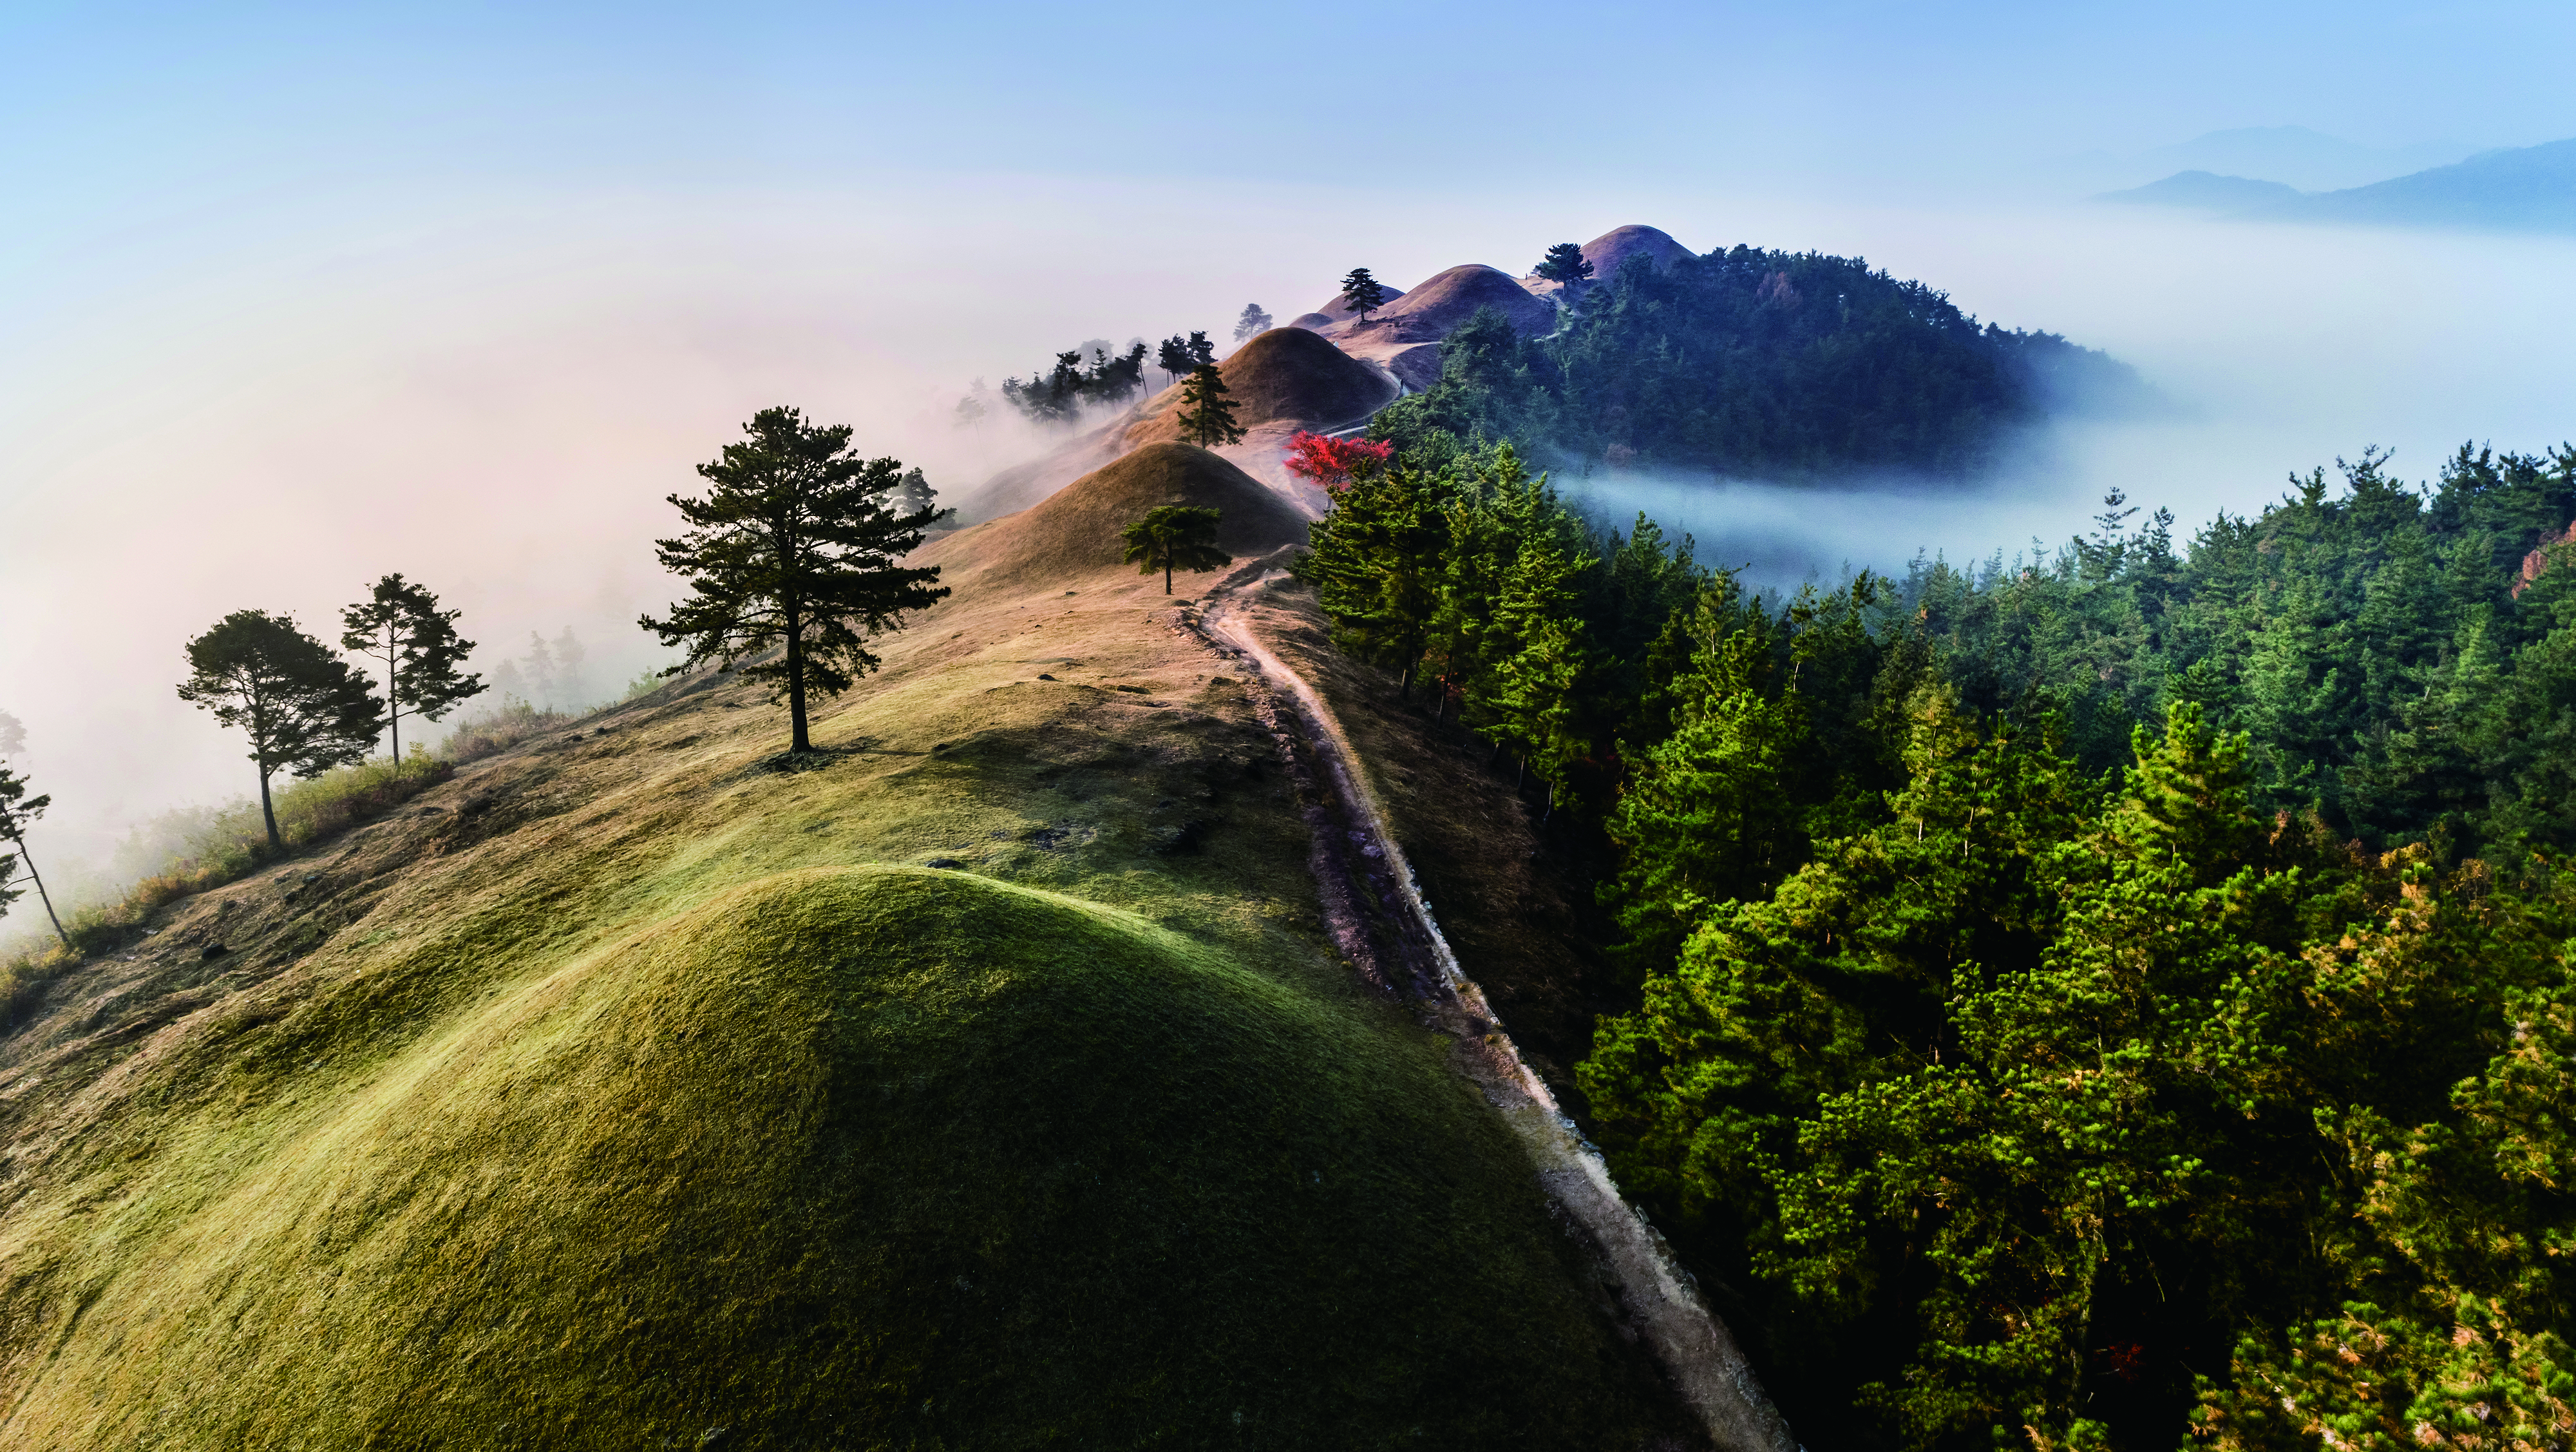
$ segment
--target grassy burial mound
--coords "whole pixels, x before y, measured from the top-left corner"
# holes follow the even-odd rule
[[[1359,422],[1394,398],[1397,389],[1385,375],[1360,362],[1311,330],[1279,327],[1255,336],[1218,366],[1235,404],[1238,422],[1253,430],[1275,425],[1273,432],[1319,427],[1339,427]],[[1178,388],[1167,390],[1142,406],[1140,417],[1122,436],[1128,447],[1180,438]]]
[[[263,1155],[255,1170],[189,1204],[121,1210],[130,1273],[97,1283],[10,1418],[18,1445],[136,1445],[171,1434],[200,1445],[627,1447],[725,1434],[727,1446],[1376,1445],[1419,1425],[1448,1445],[1571,1444],[1620,1371],[1569,1285],[1563,1243],[1488,1149],[1480,1108],[1436,1065],[1361,1023],[1129,913],[949,871],[853,866],[767,876],[484,999],[394,1054]],[[361,1002],[288,1023],[253,1058],[364,1053]]]
[[[1580,255],[1594,266],[1589,281],[1600,284],[1614,278],[1631,259],[1641,258],[1659,272],[1696,255],[1663,230],[1640,224],[1628,224],[1613,229],[1580,246]],[[1533,294],[1553,299],[1561,292],[1562,283],[1532,274],[1519,278],[1520,285]]]
[[[1298,537],[1303,522],[1220,458],[1156,444],[1068,489],[1045,509],[933,543],[959,592],[884,644],[885,671],[815,716],[817,768],[770,770],[784,727],[754,688],[711,675],[472,764],[395,816],[157,915],[155,935],[51,983],[0,1040],[0,1448],[187,1446],[431,1447],[1640,1446],[1676,1427],[1654,1372],[1612,1326],[1514,1142],[1448,1060],[1454,1048],[1369,992],[1333,957],[1305,867],[1308,832],[1244,690],[1161,609],[1160,584],[1116,563],[1115,526],[1161,502],[1217,505],[1239,556]]]
[[[1488,305],[1501,314],[1517,335],[1535,337],[1550,332],[1555,325],[1556,307],[1498,269],[1476,263],[1449,268],[1385,305],[1369,320],[1339,322],[1329,334],[1347,354],[1387,370],[1413,392],[1424,391],[1438,382],[1443,368],[1439,343]]]
[[[1668,234],[1653,227],[1631,224],[1616,228],[1585,244],[1581,249],[1582,256],[1594,265],[1594,277],[1605,281],[1614,278],[1631,258],[1644,257],[1657,271],[1669,269],[1674,263],[1697,255]]]
[[[1009,590],[1122,568],[1119,530],[1159,506],[1173,504],[1220,509],[1219,546],[1242,560],[1306,540],[1306,519],[1260,481],[1222,457],[1192,444],[1152,442],[1071,484],[1024,513],[975,527],[926,546],[919,559],[945,567],[960,589]]]
[[[1507,273],[1481,264],[1466,264],[1445,270],[1378,311],[1367,323],[1354,323],[1345,331],[1353,341],[1387,339],[1437,342],[1486,306],[1493,307],[1523,334],[1543,334],[1554,328],[1554,306],[1534,296]]]

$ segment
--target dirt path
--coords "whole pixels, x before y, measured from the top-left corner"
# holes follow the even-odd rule
[[[1238,569],[1209,590],[1203,607],[1182,606],[1179,626],[1248,670],[1250,699],[1287,761],[1313,841],[1309,858],[1336,943],[1353,967],[1375,985],[1412,1001],[1430,1024],[1458,1041],[1458,1062],[1525,1145],[1551,1198],[1597,1255],[1631,1330],[1645,1341],[1717,1446],[1730,1452],[1798,1452],[1798,1444],[1738,1348],[1660,1234],[1622,1198],[1598,1150],[1584,1139],[1521,1055],[1451,951],[1333,712],[1312,686],[1268,649],[1236,606],[1245,593],[1279,577],[1273,558]]]

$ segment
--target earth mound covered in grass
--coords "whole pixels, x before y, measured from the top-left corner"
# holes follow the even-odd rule
[[[1306,540],[1306,520],[1283,498],[1235,464],[1207,450],[1178,442],[1149,443],[1087,474],[1019,514],[952,534],[923,549],[917,559],[952,571],[958,588],[992,589],[1042,583],[1119,567],[1122,555],[1120,531],[1155,508],[1170,503],[1219,509],[1218,544],[1240,561]]]
[[[1480,264],[1466,264],[1443,271],[1384,307],[1366,324],[1353,324],[1349,330],[1356,340],[1374,336],[1412,341],[1436,341],[1446,337],[1483,307],[1495,307],[1520,333],[1542,335],[1554,327],[1555,309],[1548,301],[1535,296],[1505,272]]]
[[[161,1225],[151,1272],[93,1285],[12,1408],[0,1444],[49,1446],[614,1447],[1636,1446],[1649,1389],[1585,1299],[1583,1274],[1471,1090],[1437,1064],[1203,945],[1121,910],[955,872],[876,866],[799,869],[750,881],[538,977],[491,992],[441,1032],[408,1045],[252,1176]]]
[[[1695,256],[1688,248],[1660,229],[1637,223],[1615,228],[1583,245],[1581,251],[1584,258],[1594,264],[1594,279],[1605,282],[1615,278],[1630,259],[1643,256],[1657,270],[1667,270],[1677,261]]]
[[[1357,422],[1392,400],[1397,390],[1390,378],[1358,361],[1317,333],[1295,327],[1270,329],[1248,341],[1219,366],[1240,423],[1250,429],[1280,421],[1308,427],[1345,425]],[[1126,440],[1130,445],[1180,439],[1176,394],[1150,407],[1146,417],[1127,431]]]

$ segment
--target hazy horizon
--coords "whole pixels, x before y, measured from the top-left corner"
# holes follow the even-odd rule
[[[326,638],[368,580],[398,570],[441,591],[489,662],[569,625],[588,645],[594,695],[667,658],[631,622],[672,598],[649,550],[694,474],[759,406],[793,402],[955,490],[1012,461],[1005,445],[949,426],[968,381],[1025,373],[1081,339],[1227,330],[1245,301],[1294,317],[1358,264],[1401,286],[1460,261],[1524,271],[1547,245],[1643,221],[1702,251],[1737,243],[1853,255],[1942,289],[1981,319],[2061,333],[2131,362],[2180,405],[2167,419],[2058,427],[2001,478],[1956,494],[1866,483],[1786,497],[1756,481],[1593,480],[1698,536],[1710,563],[1760,556],[1781,576],[2022,549],[2084,529],[2106,486],[2196,524],[2278,498],[2286,475],[2382,444],[2418,480],[2464,439],[2535,451],[2568,439],[2576,239],[2227,225],[2084,206],[2047,168],[2086,147],[2137,157],[2233,126],[2299,124],[2371,147],[2526,144],[2576,134],[2576,118],[2537,81],[2576,19],[2528,6],[2474,10],[2437,36],[2395,8],[2252,22],[2224,58],[2193,43],[2204,15],[2028,24],[2043,11],[1993,6],[1948,33],[1886,7],[1739,25],[1645,9],[1603,11],[1599,28],[1671,26],[1684,42],[1639,49],[1634,85],[1591,54],[1529,62],[1530,19],[1506,12],[1208,20],[1184,56],[1176,19],[1076,27],[1028,11],[994,37],[914,14],[766,11],[734,27],[657,11],[586,48],[575,11],[385,21],[266,9],[224,30],[180,14],[20,13],[0,38],[66,60],[0,106],[30,222],[1,245],[0,434],[9,442],[0,589],[0,707],[27,723],[26,769],[57,802],[37,850],[94,860],[124,827],[178,804],[229,801],[253,789],[239,739],[174,698],[182,642],[233,608],[283,609]],[[1492,69],[1516,64],[1582,98],[1571,137],[1554,105],[1498,114],[1483,151],[1455,117]],[[2046,76],[1942,108],[1940,84],[1907,75],[1906,44]],[[1303,26],[1442,61],[1371,89],[1371,58],[1292,59]],[[1140,99],[1173,75],[1225,118],[1211,129]],[[1746,72],[1697,111],[1683,103],[1693,58]],[[822,56],[865,41],[881,86],[833,75]],[[1274,81],[1255,101],[1209,54]],[[1894,88],[1858,110],[1831,101],[1878,78]]]

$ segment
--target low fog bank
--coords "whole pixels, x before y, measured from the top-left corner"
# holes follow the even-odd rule
[[[2145,513],[2171,508],[2182,541],[2220,512],[2255,514],[2288,490],[2287,476],[2378,446],[2394,449],[2397,476],[2428,483],[2462,442],[2533,452],[2576,438],[2576,288],[2576,240],[2376,229],[2254,226],[2065,209],[1932,214],[1786,208],[1766,226],[1797,236],[1831,233],[1897,274],[1930,280],[1986,320],[2059,332],[2135,367],[2157,402],[2126,414],[2079,408],[2028,434],[1988,473],[1967,482],[1862,475],[1819,484],[1602,469],[1560,472],[1557,482],[1593,514],[1624,524],[1641,509],[1673,532],[1692,532],[1705,563],[1749,567],[1749,579],[1776,587],[1841,580],[1859,568],[1900,572],[1919,555],[1961,563],[2053,550],[2091,526],[2105,493],[2116,488]]]

